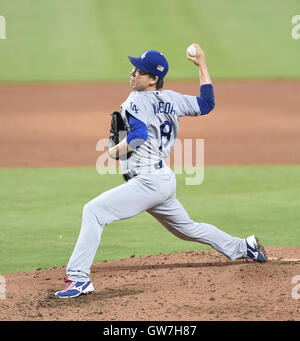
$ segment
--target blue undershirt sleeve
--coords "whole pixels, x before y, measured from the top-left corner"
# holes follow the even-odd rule
[[[212,84],[205,84],[200,86],[200,96],[196,98],[200,109],[201,115],[204,115],[209,113],[215,106],[214,97],[214,93]]]
[[[135,149],[140,146],[146,141],[148,137],[148,133],[147,129],[146,124],[128,113],[127,113],[130,129],[130,131],[127,136],[127,142],[131,147]]]

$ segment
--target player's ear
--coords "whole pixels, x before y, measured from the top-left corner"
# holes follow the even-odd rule
[[[151,86],[155,86],[157,83],[159,79],[157,76],[154,76],[151,80],[150,84]]]

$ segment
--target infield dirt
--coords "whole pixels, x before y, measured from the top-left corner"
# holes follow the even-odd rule
[[[166,321],[251,320],[299,320],[300,311],[299,300],[292,297],[296,284],[292,282],[292,278],[300,273],[300,262],[279,260],[260,264],[241,260],[232,262],[212,249],[207,251],[189,252],[126,259],[97,263],[92,266],[91,277],[96,291],[90,294],[71,299],[59,299],[54,296],[54,292],[62,289],[65,268],[46,270],[38,270],[31,272],[6,275],[7,285],[7,298],[1,301],[0,320],[53,320],[64,321],[75,320],[84,321],[88,320],[105,321]],[[266,247],[268,254],[273,257],[300,258],[300,248]]]
[[[5,275],[6,285],[6,299],[0,299],[0,320],[96,320],[100,321],[171,320],[175,321],[186,320],[300,320],[300,313],[297,284],[291,282],[300,272],[300,249],[266,246],[268,256],[282,259],[272,260],[265,264],[248,263],[243,260],[230,261],[214,250],[151,256],[98,263],[93,265],[91,276],[95,289],[92,294],[69,300],[59,300],[54,297],[54,292],[62,289],[65,269],[38,270],[30,272]],[[126,99],[129,90],[127,84],[118,84],[54,85],[0,85],[1,130],[0,139],[0,167],[26,167],[95,165],[99,154],[96,150],[97,141],[107,137],[110,123],[109,113],[119,109],[119,105]],[[297,106],[300,89],[300,82],[220,82],[215,84],[216,108],[212,114],[202,117],[195,123],[195,119],[187,118],[181,120],[179,138],[205,138],[205,165],[257,164],[300,164],[300,115]],[[199,89],[198,83],[169,83],[168,88],[189,94],[198,95]]]
[[[94,165],[100,153],[96,151],[96,144],[101,139],[107,138],[110,126],[110,113],[115,110],[119,110],[121,104],[129,95],[129,85],[124,84],[48,85],[0,85],[0,166],[22,167]],[[180,119],[179,139],[205,139],[205,165],[278,164],[300,164],[300,139],[299,128],[300,124],[299,105],[300,82],[293,81],[287,82],[252,82],[219,82],[214,85],[216,104],[214,111],[197,119],[188,117]],[[199,95],[199,83],[167,83],[166,88],[192,95]]]

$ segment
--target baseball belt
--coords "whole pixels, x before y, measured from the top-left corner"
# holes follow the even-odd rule
[[[142,173],[138,171],[133,169],[129,169],[127,173],[122,174],[123,177],[125,181],[128,181],[134,177]],[[164,167],[164,163],[162,160],[152,165],[150,169],[152,169],[156,170],[160,169]],[[148,172],[149,171],[149,167],[147,167]]]

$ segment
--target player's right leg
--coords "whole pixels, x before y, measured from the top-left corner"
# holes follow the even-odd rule
[[[182,205],[174,195],[174,196],[162,203],[148,210],[149,213],[153,216],[172,233],[178,237],[185,240],[194,241],[209,245],[226,256],[231,259],[239,259],[247,256],[247,247],[246,240],[229,235],[215,226],[210,224],[196,222],[191,219]]]

